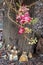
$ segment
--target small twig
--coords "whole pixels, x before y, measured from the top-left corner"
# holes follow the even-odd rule
[[[10,14],[10,9],[9,7],[7,15],[10,20],[11,21],[17,25],[23,27],[23,26],[19,24],[15,21],[9,16]]]
[[[5,0],[6,3],[8,7],[9,8],[13,9],[17,14],[17,10],[14,8],[13,7],[10,2],[9,4],[7,1],[8,0]]]
[[[38,1],[35,2],[27,6],[28,7],[30,8],[31,7],[35,5]]]

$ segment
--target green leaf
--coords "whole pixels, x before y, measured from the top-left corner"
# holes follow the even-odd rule
[[[20,7],[19,3],[16,3],[17,6]]]
[[[31,23],[32,24],[34,25],[35,24],[38,22],[38,19],[36,18],[32,20]]]

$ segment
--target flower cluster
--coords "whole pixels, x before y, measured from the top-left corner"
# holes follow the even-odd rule
[[[19,9],[18,14],[16,16],[16,21],[21,25],[23,25],[31,22],[32,18],[30,16],[29,11],[28,13],[29,9],[25,6],[21,6]],[[19,34],[21,34],[25,32],[25,28],[21,27],[19,27]]]

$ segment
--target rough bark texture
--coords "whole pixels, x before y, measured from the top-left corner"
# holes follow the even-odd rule
[[[35,17],[39,19],[38,23],[33,26],[34,28],[35,35],[36,35],[39,40],[38,45],[37,43],[37,47],[39,50],[38,49],[39,54],[42,53],[43,53],[43,49],[42,51],[43,45],[43,2],[42,1],[38,1],[35,6],[34,9],[34,17]],[[37,50],[37,49],[36,48],[36,50]]]

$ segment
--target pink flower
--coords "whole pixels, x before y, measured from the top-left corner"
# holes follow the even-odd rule
[[[19,34],[23,34],[25,30],[23,27],[20,27],[18,33]]]
[[[22,20],[24,20],[24,15],[21,15],[20,18]]]
[[[23,4],[22,8],[21,6],[22,12],[27,12],[29,9],[25,6]]]
[[[25,22],[25,20],[20,20],[20,24],[24,24]]]
[[[20,7],[19,12],[27,12],[29,9],[24,5]]]
[[[29,15],[28,8],[26,8],[26,6],[21,6],[21,8],[18,10],[22,12],[22,14],[20,15],[20,12],[19,12],[19,14],[16,16],[16,21],[19,22],[21,24],[27,23],[31,21],[30,13]],[[25,13],[23,13],[24,11]],[[22,10],[22,11],[21,10]]]
[[[20,15],[17,15],[16,17],[16,21],[19,21],[20,19]]]
[[[28,22],[31,22],[32,18],[30,16],[28,19]]]
[[[26,17],[29,17],[30,16],[29,12],[27,12],[23,15]]]
[[[31,17],[27,15],[23,15],[22,17],[21,15],[21,18],[19,22],[21,24],[23,24],[27,22],[30,22],[32,18]]]
[[[25,17],[25,21],[28,22],[32,21],[31,20],[31,17]]]

